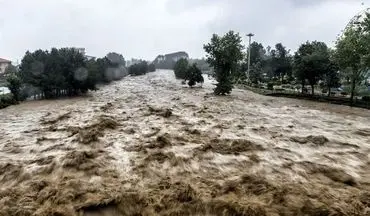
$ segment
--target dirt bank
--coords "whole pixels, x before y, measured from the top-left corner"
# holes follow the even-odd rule
[[[203,88],[186,89],[175,79],[171,71],[159,71],[139,77],[130,77],[103,88],[87,97],[64,100],[27,102],[0,110],[0,215],[38,216],[57,215],[95,216],[100,215],[256,215],[283,216],[307,215],[370,215],[370,115],[369,110],[283,98],[266,97],[244,90],[235,89],[230,97],[216,97],[211,94],[213,85],[207,78]]]

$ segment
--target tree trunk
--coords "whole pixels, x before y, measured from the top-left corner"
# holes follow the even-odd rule
[[[329,86],[328,91],[328,97],[330,97],[331,93],[331,88]]]
[[[350,101],[350,105],[353,105],[353,101],[355,88],[355,80],[353,77],[351,85],[351,94]]]
[[[303,93],[304,89],[305,84],[303,80],[301,84],[302,85],[301,92],[303,95],[304,91]]]
[[[312,96],[314,96],[314,85],[311,85],[312,91]]]

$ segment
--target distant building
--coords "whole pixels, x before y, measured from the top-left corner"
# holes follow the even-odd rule
[[[171,59],[176,62],[181,59],[189,59],[189,55],[185,52],[177,52],[176,53],[166,54],[165,57],[164,55],[165,59]]]
[[[184,59],[189,59],[189,55],[186,52],[180,51],[181,52],[177,52],[164,55],[158,55],[156,59],[153,61],[156,63],[158,63],[166,61],[172,61],[176,62],[181,59],[183,58]]]
[[[0,58],[0,73],[4,73],[6,69],[10,64],[11,66],[11,61],[9,60],[4,59]]]
[[[181,59],[189,59],[189,55],[185,52],[181,51],[179,52],[177,52],[164,55],[158,55],[153,62],[158,69],[173,69],[174,66],[177,61]]]

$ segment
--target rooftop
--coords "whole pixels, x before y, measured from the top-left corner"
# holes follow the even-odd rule
[[[0,63],[11,63],[11,61],[9,60],[5,60],[7,59],[0,58]]]

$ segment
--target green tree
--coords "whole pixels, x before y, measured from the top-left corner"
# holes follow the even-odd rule
[[[95,59],[91,59],[86,62],[86,68],[88,72],[89,76],[87,78],[86,83],[87,87],[91,89],[91,90],[95,90],[97,89],[95,85],[96,85],[96,83],[100,82],[103,80],[99,80],[101,72],[99,70],[99,66],[96,60]]]
[[[178,60],[175,65],[174,68],[175,77],[178,79],[187,79],[186,74],[187,76],[187,72],[189,65],[188,60],[183,58],[179,60]]]
[[[250,59],[251,65],[259,63],[262,63],[264,59],[264,57],[266,53],[266,51],[261,43],[256,42],[252,42],[254,43],[251,43],[251,50],[250,48],[251,55]]]
[[[16,74],[17,73],[10,73],[12,74],[7,74],[7,79],[6,77],[7,84],[6,86],[8,87],[13,96],[16,101],[19,101],[20,99],[20,94],[22,85],[22,81],[21,80]]]
[[[289,54],[289,50],[285,50],[287,49],[280,43],[279,43],[275,45],[275,49],[273,52],[272,60],[273,64],[274,72],[274,76],[280,78],[283,83],[284,76],[286,75],[290,76],[292,75],[292,71],[291,58]]]
[[[20,68],[19,75],[23,82],[29,87],[36,88],[40,90],[45,98],[60,97],[58,96],[67,95],[71,96],[86,92],[89,90],[94,90],[97,79],[95,78],[96,74],[92,71],[86,70],[86,60],[84,56],[74,48],[64,48],[58,49],[54,48],[49,51],[38,50],[32,53],[27,51],[21,63]]]
[[[188,81],[188,85],[191,87],[195,85],[197,83],[202,83],[204,82],[204,78],[203,78],[201,70],[196,66],[198,65],[194,63],[194,64],[190,66],[187,70],[187,73],[186,78]]]
[[[251,45],[250,50],[251,54],[250,59],[250,67],[249,78],[251,82],[256,84],[257,83],[262,80],[262,72],[263,74],[262,68],[265,63],[265,56],[266,52],[262,44],[257,42],[252,42]],[[231,74],[234,78],[234,83],[237,82],[241,82],[239,81],[244,80],[247,78],[246,74],[248,70],[248,52],[244,57],[243,63],[241,64],[235,74]]]
[[[213,92],[217,95],[221,95],[230,94],[232,90],[233,86],[232,79],[234,78],[230,75],[234,74],[234,71],[238,69],[238,64],[242,61],[244,56],[243,51],[244,47],[242,44],[242,40],[239,34],[232,31],[230,31],[221,37],[216,34],[212,36],[210,43],[204,45],[204,49],[207,54],[207,62],[214,68],[216,80],[218,82]]]
[[[302,93],[306,80],[307,80],[312,89],[312,95],[314,95],[314,87],[317,83],[323,76],[326,72],[329,66],[330,62],[329,56],[329,52],[328,48],[325,43],[321,42],[314,41],[312,42],[307,42],[301,45],[296,53],[295,52],[294,61],[295,75],[297,79],[302,85]]]
[[[111,82],[113,80],[110,68],[110,62],[108,58],[106,57],[102,57],[104,58],[99,58],[95,61],[94,62],[97,66],[98,70],[97,79],[98,82],[102,82],[107,83]]]
[[[331,94],[331,88],[336,88],[340,86],[340,82],[339,69],[338,65],[335,62],[332,56],[333,54],[331,51],[330,56],[330,60],[328,63],[326,71],[323,75],[322,79],[323,83],[323,87],[324,85],[328,90],[328,96],[332,95]]]
[[[351,95],[350,99],[352,105],[354,96],[356,92],[356,88],[363,80],[370,66],[370,14],[367,14],[363,22],[355,23],[347,29],[345,31],[343,36],[339,38],[336,44],[335,58],[340,68],[342,73],[348,78],[351,84]]]

